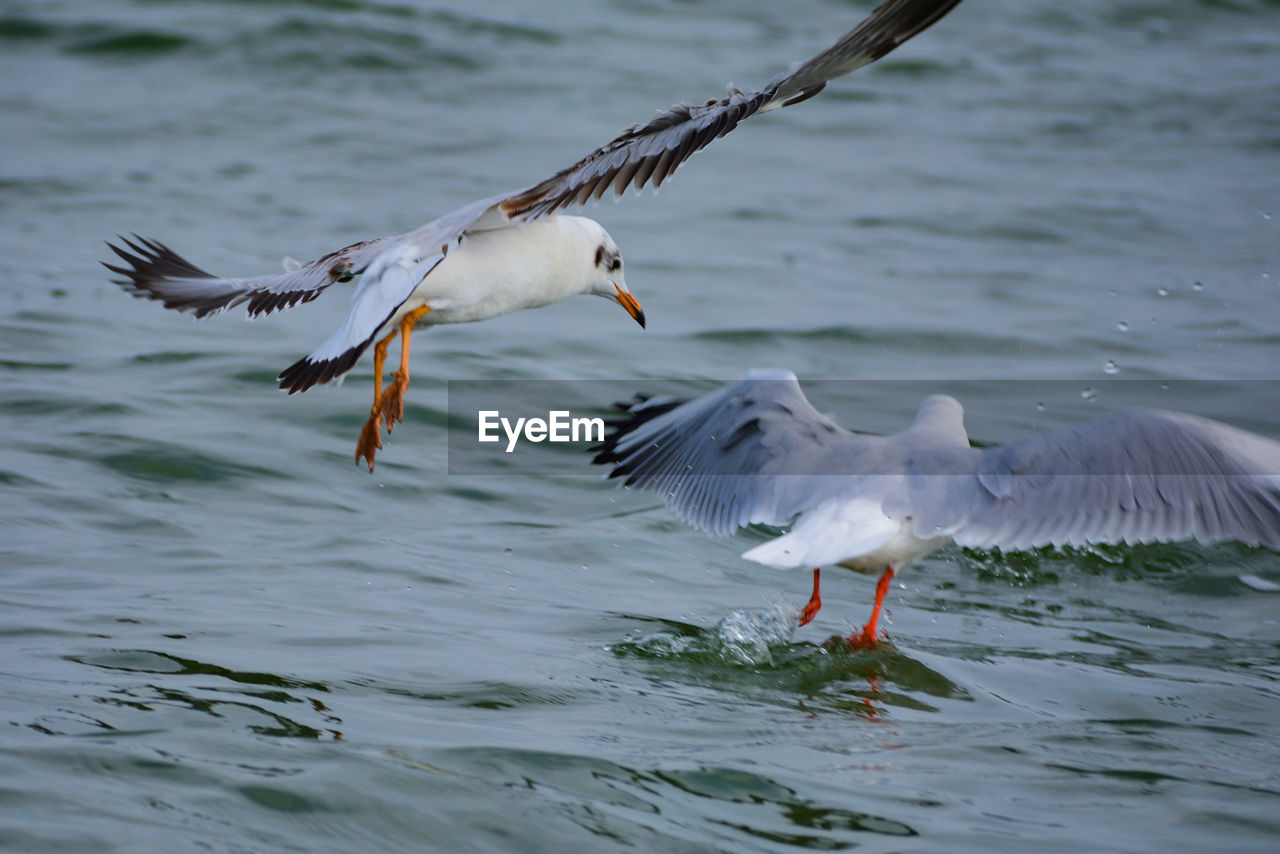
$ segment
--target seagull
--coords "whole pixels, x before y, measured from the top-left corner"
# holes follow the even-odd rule
[[[741,557],[778,568],[813,567],[813,592],[799,619],[804,626],[819,612],[819,567],[827,563],[880,574],[870,620],[846,640],[853,649],[875,646],[880,611],[891,580],[900,568],[948,544],[1014,550],[1050,545],[1233,540],[1280,550],[1280,442],[1194,415],[1151,409],[1127,411],[998,447],[971,448],[960,402],[946,394],[926,397],[907,431],[883,437],[855,435],[818,412],[804,395],[795,375],[786,370],[755,370],[743,380],[689,401],[638,398],[618,407],[626,414],[616,421],[592,462],[613,466],[609,478],[625,478],[624,485],[657,491],[684,521],[712,534],[727,535],[751,523],[791,529],[745,552]]]
[[[284,273],[250,278],[220,278],[200,269],[159,241],[138,237],[107,244],[125,265],[103,262],[124,289],[139,297],[159,301],[167,308],[203,317],[244,303],[251,318],[312,301],[331,285],[359,278],[346,319],[316,350],[279,373],[279,386],[292,394],[340,378],[374,345],[375,398],[356,448],[356,461],[365,460],[372,471],[384,423],[388,432],[403,418],[403,399],[409,383],[410,335],[415,326],[478,321],[520,309],[545,306],[576,294],[594,294],[614,300],[643,327],[645,314],[624,281],[622,256],[610,235],[594,220],[558,212],[602,197],[611,187],[616,197],[651,181],[655,191],[685,160],[753,115],[796,104],[817,94],[829,81],[882,57],[944,16],[961,0],[888,0],[826,51],[775,76],[763,89],[748,93],[731,86],[727,97],[674,107],[628,129],[575,164],[530,187],[476,201],[406,234],[354,243],[306,263],[286,259]],[[400,364],[386,390],[382,385],[388,345],[398,336],[401,340]]]

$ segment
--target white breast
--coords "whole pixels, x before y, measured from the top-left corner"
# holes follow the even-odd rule
[[[899,567],[945,544],[950,538],[922,539],[914,536],[910,519],[890,519],[883,513],[881,500],[862,497],[840,497],[829,500],[802,515],[788,533],[745,552],[744,558],[780,568],[807,567],[835,564],[862,571],[881,571],[891,565]]]
[[[553,216],[526,224],[470,234],[461,245],[454,245],[440,264],[425,277],[387,326],[393,326],[407,313],[423,305],[432,309],[420,322],[425,325],[479,321],[520,309],[547,305],[583,291],[591,273],[589,252],[579,247],[578,230],[565,221],[572,218]]]

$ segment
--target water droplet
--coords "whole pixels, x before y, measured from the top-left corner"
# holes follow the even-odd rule
[[[1117,329],[1122,332],[1127,332],[1129,329],[1129,323],[1125,320],[1120,320],[1116,325]]]
[[[1204,287],[1203,283],[1199,281],[1195,281],[1192,286],[1194,291],[1202,291]]]
[[[1161,287],[1157,289],[1157,295],[1161,297],[1165,297],[1169,295],[1169,291],[1167,288]]]
[[[1042,402],[1037,402],[1036,406],[1037,412],[1044,412],[1046,408],[1045,404]]]
[[[1264,211],[1260,213],[1262,217],[1265,221],[1270,221],[1272,218],[1271,212]]]
[[[1108,360],[1105,364],[1103,369],[1106,374],[1116,374],[1120,370],[1114,361]]]
[[[1091,402],[1096,399],[1097,393],[1092,387],[1087,387],[1081,392],[1081,396],[1085,401]]]

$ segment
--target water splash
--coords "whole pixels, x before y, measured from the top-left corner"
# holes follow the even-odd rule
[[[789,643],[799,623],[800,610],[788,602],[778,602],[766,611],[734,610],[719,621],[713,630],[720,655],[725,661],[749,665],[772,664],[774,659],[772,650],[774,646]]]
[[[615,654],[659,658],[684,658],[751,667],[770,666],[790,650],[790,643],[799,624],[800,608],[783,600],[763,610],[735,609],[710,628],[682,627],[662,630],[635,640],[629,640],[611,647]]]

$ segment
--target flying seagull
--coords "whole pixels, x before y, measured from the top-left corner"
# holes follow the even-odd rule
[[[548,305],[575,294],[596,294],[616,301],[643,327],[645,314],[625,283],[619,249],[604,228],[591,219],[558,214],[561,210],[651,182],[655,190],[691,155],[753,115],[798,103],[818,93],[828,81],[880,58],[943,17],[960,0],[887,0],[829,49],[781,74],[751,94],[732,87],[725,98],[676,106],[630,128],[577,163],[528,188],[476,201],[406,234],[355,243],[303,264],[287,258],[284,273],[250,278],[221,278],[203,271],[158,241],[137,237],[108,245],[125,264],[104,264],[122,278],[113,280],[135,295],[201,317],[245,303],[251,317],[313,301],[329,286],[361,276],[344,323],[309,355],[285,369],[277,379],[290,394],[342,377],[374,345],[375,398],[357,446],[355,460],[365,459],[372,471],[384,423],[388,431],[403,418],[403,398],[409,382],[410,333],[415,326],[482,320],[519,309]],[[382,376],[389,343],[401,336],[401,364],[384,391]]]
[[[625,478],[624,484],[658,492],[683,520],[712,534],[727,535],[746,525],[790,526],[790,530],[745,552],[742,557],[778,568],[817,567],[828,563],[881,574],[871,618],[847,643],[856,648],[875,645],[880,608],[895,571],[946,544],[1012,550],[1048,545],[1234,540],[1280,550],[1280,442],[1197,416],[1153,409],[1128,411],[999,447],[971,448],[959,401],[943,394],[926,397],[907,431],[884,437],[854,435],[818,412],[805,397],[794,374],[784,370],[752,371],[746,379],[686,402],[638,399],[618,406],[624,411],[592,462],[613,466],[610,478]],[[819,569],[814,568],[812,595],[801,616],[802,626],[820,609]]]

